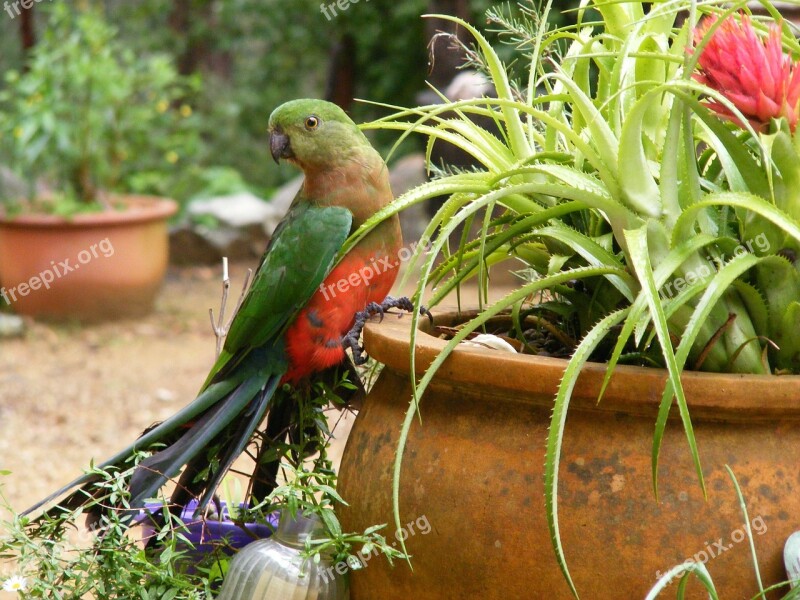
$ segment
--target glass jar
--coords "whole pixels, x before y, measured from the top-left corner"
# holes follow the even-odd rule
[[[324,527],[318,516],[299,513],[294,519],[289,511],[281,511],[278,529],[270,538],[253,542],[244,547],[231,561],[218,600],[348,600],[349,590],[345,576],[338,573],[330,558],[321,554],[319,563],[302,557],[306,539],[311,535],[318,537],[324,536]]]

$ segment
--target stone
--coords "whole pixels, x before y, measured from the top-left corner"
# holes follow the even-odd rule
[[[5,338],[22,337],[25,332],[25,325],[24,321],[21,317],[12,314],[0,313],[0,338]]]
[[[301,174],[285,184],[276,191],[271,198],[269,203],[274,209],[272,214],[265,220],[264,225],[265,232],[271,237],[280,220],[284,217],[301,186],[304,178]]]
[[[187,207],[187,220],[172,229],[170,239],[171,263],[176,264],[217,264],[223,256],[233,260],[256,258],[262,254],[275,228],[283,217],[291,200],[285,200],[290,183],[279,189],[271,201],[266,201],[249,192],[245,192],[196,200]]]
[[[261,226],[252,226],[245,229],[237,229],[222,225],[214,227],[187,221],[170,229],[170,263],[178,265],[205,264],[218,264],[223,256],[233,260],[251,259],[260,255],[266,246],[268,239]]]
[[[260,225],[271,215],[275,212],[275,208],[268,203],[248,191],[236,194],[197,200],[190,203],[187,209],[187,214],[195,219],[205,217],[214,217],[221,225],[236,229],[241,229]]]
[[[488,78],[483,74],[473,70],[465,70],[456,75],[445,90],[445,95],[449,100],[454,102],[464,100],[483,97],[492,97],[496,96],[496,91]]]
[[[181,265],[194,264],[218,264],[223,256],[233,260],[246,260],[261,256],[272,234],[288,210],[303,182],[303,176],[299,175],[276,190],[267,202],[248,192],[195,200],[187,208],[187,219],[171,229],[170,236],[170,259],[173,264]],[[390,169],[390,182],[395,198],[426,181],[424,154],[416,153],[404,157],[395,162]],[[400,213],[404,237],[408,243],[419,240],[428,220],[422,207],[414,206]]]

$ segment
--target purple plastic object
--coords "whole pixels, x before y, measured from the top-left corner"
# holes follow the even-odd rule
[[[178,550],[187,550],[187,556],[199,557],[219,549],[230,556],[237,550],[256,540],[270,537],[278,525],[278,512],[272,513],[267,519],[270,525],[253,523],[237,524],[230,520],[228,508],[224,502],[221,503],[221,513],[212,517],[202,518],[194,518],[194,512],[197,506],[197,501],[191,501],[182,511],[181,518],[188,529],[182,533],[194,546],[194,550],[182,548],[182,543],[178,542]],[[156,533],[143,511],[142,515],[137,519],[143,530],[143,538],[145,542]],[[156,503],[146,504],[146,512],[156,514],[163,510],[163,505]],[[246,509],[246,504],[241,506]]]

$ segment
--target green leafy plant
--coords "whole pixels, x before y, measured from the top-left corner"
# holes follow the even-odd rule
[[[717,51],[717,64],[702,64],[706,46],[714,57],[720,23],[740,19],[746,3],[670,1],[648,3],[599,0],[582,3],[575,27],[549,28],[547,18],[553,2],[525,7],[520,15],[491,9],[487,19],[516,49],[517,60],[529,67],[524,81],[513,81],[498,54],[477,29],[453,18],[477,40],[470,56],[493,82],[498,96],[407,109],[392,106],[393,114],[365,127],[402,132],[400,141],[415,132],[428,137],[428,157],[434,144],[449,142],[472,156],[479,166],[473,171],[445,173],[401,197],[354,236],[354,241],[380,219],[433,196],[449,196],[423,235],[434,240],[430,252],[415,257],[422,270],[415,300],[421,305],[426,285],[436,286],[424,303],[433,307],[470,277],[479,280],[480,311],[455,334],[428,370],[418,378],[413,369],[418,315],[413,316],[411,367],[416,389],[404,422],[394,468],[395,525],[400,525],[398,492],[404,445],[423,393],[452,349],[495,315],[510,314],[513,330],[522,331],[525,318],[533,314],[575,342],[555,400],[547,444],[545,486],[548,521],[559,565],[576,596],[560,539],[558,515],[558,472],[564,428],[572,392],[583,365],[590,360],[608,363],[605,385],[619,362],[666,368],[669,375],[661,400],[652,447],[653,487],[657,498],[659,450],[672,406],[676,403],[701,488],[705,485],[688,406],[680,378],[683,369],[741,373],[800,373],[798,255],[797,141],[788,111],[797,83],[792,66],[800,47],[772,4],[762,2],[770,17],[753,20],[754,33],[729,60],[758,60],[769,27],[777,29],[766,71],[750,65],[754,77],[774,76],[775,85],[765,94],[777,105],[755,127],[740,100],[749,90],[712,88],[709,68],[720,70],[726,53]],[[497,302],[488,303],[489,270],[512,259],[520,265],[521,286]],[[448,247],[454,230],[479,228],[477,240],[464,235],[454,249]],[[493,119],[500,133],[497,137],[474,123],[475,116]],[[600,19],[588,21],[590,7]]]
[[[96,10],[75,11],[65,4],[53,5],[48,25],[31,55],[25,72],[9,71],[5,73],[5,86],[0,94],[0,135],[11,165],[22,174],[29,185],[29,198],[35,208],[48,208],[57,214],[96,209],[108,203],[107,194],[114,192],[153,192],[165,194],[180,170],[175,166],[190,159],[199,151],[198,123],[189,103],[198,81],[180,77],[169,60],[163,55],[141,56],[118,42],[116,32]],[[58,202],[37,197],[37,184],[41,180],[53,189]],[[3,198],[9,202],[21,199]]]
[[[406,559],[407,555],[388,542],[381,532],[388,524],[382,524],[369,527],[362,532],[343,532],[335,512],[335,504],[348,504],[336,491],[336,474],[327,458],[320,458],[314,461],[313,469],[297,468],[289,464],[281,465],[287,477],[287,483],[276,488],[268,500],[275,507],[286,507],[294,516],[298,513],[318,515],[324,523],[327,535],[319,537],[310,537],[306,539],[305,556],[319,562],[322,556],[329,556],[334,564],[343,562],[355,569],[361,568],[362,564],[359,553],[362,557],[377,552],[383,554],[390,563],[397,558]]]
[[[390,563],[396,558],[407,558],[406,554],[392,546],[380,532],[387,524],[371,526],[363,532],[344,532],[336,515],[335,508],[337,504],[348,504],[336,491],[337,475],[327,454],[328,445],[332,436],[325,413],[328,406],[344,406],[340,395],[354,389],[352,385],[345,376],[332,386],[322,382],[316,383],[311,394],[296,389],[292,391],[292,401],[298,406],[296,427],[297,439],[288,444],[276,446],[269,456],[262,456],[261,460],[269,460],[276,456],[282,457],[281,468],[283,484],[277,486],[262,504],[271,508],[284,507],[294,516],[299,512],[318,515],[325,526],[326,536],[306,539],[305,554],[318,562],[322,555],[329,556],[334,563],[345,562],[355,568],[360,568],[361,562],[356,552],[364,556],[376,551],[384,555]]]
[[[0,570],[0,584],[18,585],[25,597],[57,598],[67,600],[77,600],[88,596],[98,598],[187,599],[210,598],[226,572],[230,559],[227,541],[203,537],[202,543],[213,548],[208,552],[196,554],[197,533],[190,535],[189,526],[171,511],[166,496],[154,500],[153,505],[162,505],[162,510],[150,509],[154,517],[146,520],[155,530],[145,538],[138,524],[147,517],[129,513],[127,482],[134,470],[132,466],[124,471],[95,471],[104,478],[91,489],[94,498],[86,507],[76,510],[54,509],[38,519],[18,516],[5,501],[0,508],[16,516],[0,525],[0,566],[7,564],[9,568]],[[326,452],[332,435],[326,413],[330,406],[343,406],[339,395],[352,390],[352,385],[344,378],[331,385],[320,383],[310,389],[293,391],[290,401],[296,404],[296,437],[289,443],[270,445],[270,453],[253,453],[265,462],[280,461],[280,483],[267,498],[253,506],[242,506],[237,500],[243,497],[236,489],[239,480],[227,483],[223,490],[235,490],[226,497],[231,521],[238,523],[269,523],[268,516],[279,509],[318,515],[325,526],[326,535],[306,540],[305,556],[319,562],[323,555],[338,563],[344,561],[353,569],[363,567],[362,556],[381,553],[390,561],[408,556],[391,545],[381,533],[386,524],[369,527],[363,532],[344,532],[336,516],[335,506],[346,502],[336,491],[336,473]],[[97,512],[102,515],[99,522],[87,530],[82,525],[85,516]],[[210,513],[200,520],[222,518]],[[257,451],[259,434],[255,434],[254,443]]]
[[[184,524],[168,511],[164,511],[166,521],[153,533],[161,545],[157,556],[143,548],[140,529],[131,527],[131,515],[115,511],[104,514],[98,527],[91,531],[80,527],[84,511],[65,511],[37,520],[16,516],[2,524],[0,543],[0,564],[4,564],[3,574],[14,574],[4,579],[4,583],[11,581],[17,591],[27,598],[54,598],[74,600],[90,596],[97,598],[124,598],[197,600],[210,596],[213,585],[221,578],[221,564],[228,559],[220,553],[210,553],[201,564],[194,563],[191,570],[187,570],[187,561],[183,560],[186,548],[191,548]],[[126,495],[125,480],[132,473],[132,469],[118,472],[102,472],[104,480],[97,485],[98,503],[123,499]],[[4,498],[2,509],[12,512]]]

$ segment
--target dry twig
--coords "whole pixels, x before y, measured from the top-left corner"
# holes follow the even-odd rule
[[[228,261],[227,257],[223,257],[223,271],[222,294],[219,317],[215,323],[213,308],[209,308],[209,312],[212,329],[216,338],[216,357],[218,358],[221,352],[224,341],[230,329],[231,324],[243,302],[247,292],[252,274],[252,269],[248,269],[243,285],[240,297],[234,310],[231,319],[225,324],[225,311],[227,303],[230,286],[230,281],[228,271]]]

